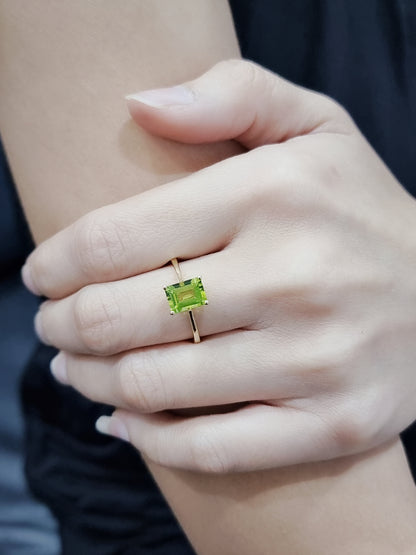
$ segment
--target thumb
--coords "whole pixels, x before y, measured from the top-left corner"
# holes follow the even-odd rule
[[[195,80],[174,87],[144,91],[126,97],[130,114],[137,124],[153,134],[185,143],[203,143],[235,139],[248,148],[284,141],[294,137],[320,131],[331,132],[351,132],[354,124],[344,109],[330,98],[295,85],[252,62],[241,60],[231,60],[219,63]]]

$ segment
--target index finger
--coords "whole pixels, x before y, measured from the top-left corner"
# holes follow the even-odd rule
[[[190,259],[221,249],[229,243],[238,223],[242,219],[241,200],[252,187],[249,156],[245,154],[223,161],[192,175],[164,185],[117,203],[94,210],[37,247],[29,257],[22,271],[23,281],[32,292],[52,298],[60,298],[74,292],[88,284],[117,280],[146,272],[164,265],[173,258]],[[230,175],[239,176],[230,183]]]

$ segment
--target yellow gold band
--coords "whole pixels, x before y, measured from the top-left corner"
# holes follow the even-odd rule
[[[194,343],[200,343],[201,339],[195,317],[191,309],[188,312],[190,324],[191,324],[192,333],[194,337]],[[184,282],[180,266],[177,258],[172,258],[171,262],[175,270],[180,285],[183,285]]]

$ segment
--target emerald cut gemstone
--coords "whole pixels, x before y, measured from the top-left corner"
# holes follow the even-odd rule
[[[193,310],[208,303],[205,291],[200,277],[196,277],[182,282],[167,286],[164,288],[171,311],[172,314]]]

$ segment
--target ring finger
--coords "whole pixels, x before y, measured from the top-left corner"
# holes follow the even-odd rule
[[[193,337],[187,313],[171,315],[163,287],[178,281],[172,266],[159,269],[119,281],[87,286],[78,292],[61,300],[44,302],[36,318],[36,327],[40,336],[45,342],[63,350],[81,354],[110,355],[140,347],[183,340]],[[200,275],[209,301],[209,306],[197,309],[195,315],[202,337],[252,325],[257,317],[247,294],[247,281],[241,282],[237,268],[231,268],[232,246],[220,252],[182,263],[181,268],[185,280]]]

